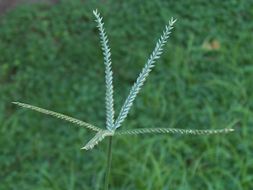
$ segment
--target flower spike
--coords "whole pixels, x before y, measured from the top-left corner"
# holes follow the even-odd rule
[[[216,134],[233,132],[235,130],[231,128],[218,129],[214,130],[201,130],[193,129],[195,130],[189,129],[170,128],[142,128],[140,129],[135,129],[122,131],[116,132],[115,136],[116,135],[132,135],[151,134],[164,134],[169,133],[173,134],[190,135],[209,135]]]
[[[19,102],[12,102],[12,103],[17,105],[21,107],[36,111],[47,115],[51,115],[52,116],[69,122],[77,125],[78,126],[85,127],[94,131],[102,131],[102,129],[101,129],[83,121],[77,119],[66,115],[49,110],[45,109],[35,106],[32,105]]]
[[[145,81],[152,69],[155,65],[155,61],[160,58],[161,55],[163,51],[163,47],[166,43],[169,37],[174,24],[176,20],[172,18],[171,19],[168,26],[165,26],[165,28],[154,49],[141,72],[138,77],[136,81],[132,87],[129,94],[122,107],[118,117],[115,122],[114,129],[114,130],[120,127],[123,121],[124,121],[128,114],[136,97],[139,92]]]
[[[106,92],[105,100],[106,108],[106,126],[108,130],[112,130],[113,129],[114,121],[114,112],[113,89],[113,73],[111,67],[111,54],[110,49],[108,43],[108,38],[105,31],[104,26],[104,24],[102,20],[103,19],[100,15],[100,13],[96,10],[94,10],[93,13],[95,15],[97,24],[98,24],[97,27],[99,30],[100,37],[101,41],[101,44],[103,52],[105,68],[105,72]]]

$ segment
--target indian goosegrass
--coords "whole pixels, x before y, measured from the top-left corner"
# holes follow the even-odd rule
[[[167,42],[176,21],[175,19],[171,18],[162,33],[156,44],[154,49],[132,87],[129,94],[124,103],[117,118],[114,120],[114,109],[113,86],[113,73],[112,68],[111,55],[108,38],[104,28],[103,18],[102,18],[97,10],[93,11],[99,32],[101,42],[102,50],[104,58],[105,72],[105,81],[106,89],[105,96],[106,118],[106,129],[102,129],[93,125],[72,117],[59,113],[38,107],[32,105],[19,102],[12,102],[16,105],[36,111],[45,114],[67,121],[81,127],[86,127],[86,128],[96,132],[96,135],[84,146],[80,149],[90,150],[107,136],[109,137],[108,153],[106,174],[105,179],[105,185],[104,189],[107,190],[109,187],[109,179],[111,166],[112,154],[112,136],[133,135],[158,134],[171,134],[194,135],[207,135],[228,133],[235,130],[231,128],[226,128],[214,130],[203,130],[171,128],[142,128],[119,131],[115,129],[119,129],[126,118],[132,106],[135,99],[143,85],[156,62],[160,57],[163,52],[163,47]]]

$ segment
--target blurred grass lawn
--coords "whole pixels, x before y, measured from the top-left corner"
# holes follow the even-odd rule
[[[165,25],[173,15],[178,20],[165,51],[141,92],[122,128],[128,129],[136,127],[175,127],[191,129],[216,129],[228,127],[237,120],[236,132],[228,135],[206,136],[164,136],[126,137],[114,138],[112,185],[114,190],[204,190],[253,190],[253,143],[252,139],[253,111],[253,56],[252,52],[253,46],[253,2],[249,1],[162,1],[85,1],[85,3],[74,0],[70,2],[62,2],[54,6],[46,5],[30,5],[19,7],[0,18],[0,131],[0,190],[14,189],[95,190],[102,189],[106,158],[106,141],[92,151],[81,151],[80,147],[94,135],[87,130],[74,127],[68,123],[11,105],[10,101],[21,101],[74,116],[103,128],[105,124],[104,93],[104,68],[97,30],[92,13],[92,9],[98,8],[104,17],[112,51],[116,105],[117,113],[142,67],[146,61]]]

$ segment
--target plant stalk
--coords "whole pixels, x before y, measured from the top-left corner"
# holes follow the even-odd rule
[[[105,177],[105,183],[104,190],[108,190],[109,189],[110,173],[111,169],[112,157],[112,136],[109,136],[108,150],[107,157],[107,167]]]

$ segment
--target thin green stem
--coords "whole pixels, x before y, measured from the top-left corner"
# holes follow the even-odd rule
[[[110,136],[109,139],[108,149],[107,160],[107,167],[105,177],[105,185],[104,189],[107,190],[109,189],[110,173],[111,169],[112,157],[112,136]]]

